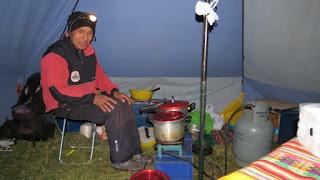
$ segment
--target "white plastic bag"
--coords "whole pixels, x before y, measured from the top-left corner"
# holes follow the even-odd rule
[[[206,111],[211,117],[214,121],[213,126],[213,130],[219,130],[223,127],[224,123],[224,122],[223,118],[219,115],[213,112],[213,105],[211,104],[207,104],[206,107]]]
[[[91,123],[87,122],[88,123],[85,123],[80,126],[80,131],[79,129],[80,134],[84,135],[85,137],[90,138],[92,130],[92,126]]]

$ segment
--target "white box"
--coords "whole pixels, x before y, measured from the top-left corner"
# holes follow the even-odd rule
[[[300,104],[299,111],[299,118],[297,136],[301,144],[313,154],[318,157],[320,157],[320,103],[303,103],[305,104]]]

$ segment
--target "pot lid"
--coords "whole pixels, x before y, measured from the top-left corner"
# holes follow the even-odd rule
[[[175,111],[172,111],[168,112],[158,112],[152,115],[152,120],[159,121],[175,121],[183,119],[185,116],[183,112]]]
[[[130,180],[146,180],[151,179],[164,180],[168,180],[170,179],[168,175],[165,173],[159,170],[153,169],[143,169],[145,170],[141,170],[137,172],[130,177]]]
[[[159,106],[159,108],[164,110],[171,111],[178,111],[182,109],[188,108],[189,104],[189,102],[185,101],[176,100],[172,99],[173,100],[164,103]]]

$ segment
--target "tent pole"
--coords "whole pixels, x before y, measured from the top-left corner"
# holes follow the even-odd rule
[[[205,118],[206,98],[207,78],[207,66],[208,46],[208,27],[207,16],[204,16],[203,23],[203,38],[202,53],[201,70],[201,74],[200,95],[200,144],[199,165],[199,170],[198,179],[201,180],[203,179],[204,159],[204,132]],[[209,0],[205,0],[205,2],[209,3]]]
[[[64,28],[60,37],[60,40],[63,39],[65,31],[68,25],[67,23]],[[77,7],[79,0],[77,0],[73,8],[71,13],[70,14],[70,15],[74,12],[76,7]]]

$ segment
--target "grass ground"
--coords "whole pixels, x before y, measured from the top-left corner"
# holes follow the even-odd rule
[[[17,141],[16,145],[12,146],[12,151],[4,152],[0,152],[0,179],[25,179],[29,180],[48,179],[79,180],[86,180],[91,179],[100,180],[122,180],[129,179],[135,172],[114,170],[110,165],[109,155],[107,144],[98,140],[95,149],[93,159],[90,164],[84,165],[70,165],[60,164],[58,157],[60,135],[56,132],[55,137],[49,141],[36,143],[36,147],[32,147],[32,142],[21,140]],[[213,146],[213,153],[205,157],[204,169],[204,173],[212,177],[203,176],[203,179],[214,179],[222,176],[224,172],[224,148],[220,146]],[[79,150],[71,151],[70,149],[66,149],[65,153],[69,154],[66,158],[67,161],[80,160],[86,160],[87,154]],[[234,163],[230,147],[228,147],[228,173],[241,168]],[[77,141],[84,138],[82,135],[70,133],[68,138],[72,141]],[[143,153],[150,156],[154,156],[156,152],[153,148],[151,148],[144,151]],[[198,155],[193,154],[193,163],[198,167]],[[198,170],[193,167],[193,179],[198,179]],[[148,169],[154,169],[153,164],[147,166]],[[81,140],[83,144],[88,142]]]

